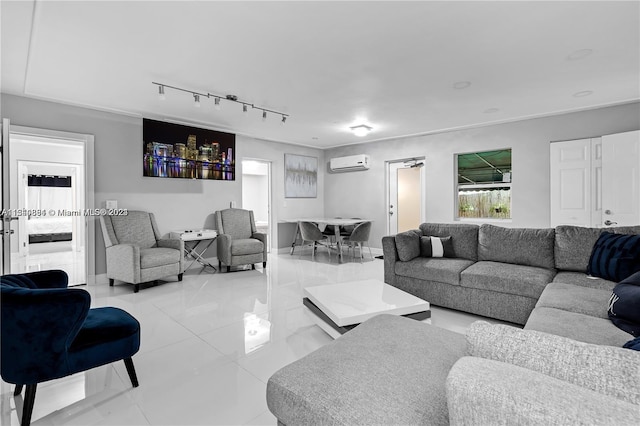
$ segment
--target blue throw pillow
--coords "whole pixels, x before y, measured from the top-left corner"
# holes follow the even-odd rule
[[[589,275],[606,279],[611,281],[620,282],[634,273],[640,271],[640,235],[634,235],[616,234],[608,232],[602,232],[593,248],[589,262],[587,271]]]
[[[629,341],[623,345],[623,348],[631,349],[633,350],[640,351],[640,337],[636,337],[635,339]]]
[[[635,337],[640,336],[640,272],[637,272],[615,286],[609,300],[608,315],[613,324],[619,328],[631,334]]]

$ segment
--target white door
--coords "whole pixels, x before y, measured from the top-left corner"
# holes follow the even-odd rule
[[[254,160],[242,159],[242,208],[253,211],[258,232],[262,232],[267,234],[268,253],[270,249],[272,238],[271,213],[271,162],[263,160]]]
[[[581,226],[591,226],[592,199],[591,184],[591,139],[576,140],[552,143],[550,147],[550,166],[551,172],[550,181],[551,227],[565,224]]]
[[[602,218],[604,226],[615,226],[636,225],[640,224],[640,131],[633,131],[624,133],[602,136],[602,203],[603,213]]]
[[[393,235],[411,229],[417,229],[421,223],[425,222],[424,211],[424,185],[425,179],[424,158],[414,159],[391,162],[387,162],[388,178],[388,222],[387,226],[389,235]]]

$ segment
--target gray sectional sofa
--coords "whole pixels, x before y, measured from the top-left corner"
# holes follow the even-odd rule
[[[390,425],[599,424],[636,425],[640,415],[640,352],[621,348],[633,336],[615,327],[607,317],[608,300],[614,283],[605,280],[588,278],[585,272],[592,248],[602,230],[567,226],[544,230],[507,229],[488,225],[423,224],[419,232],[443,237],[451,235],[456,258],[412,258],[401,245],[399,254],[395,237],[384,237],[385,281],[439,305],[522,324],[524,328],[476,322],[469,329],[466,336],[406,318],[382,314],[365,322],[340,338],[276,372],[267,383],[267,404],[281,425]],[[640,233],[640,227],[616,228],[619,233]]]
[[[538,300],[549,283],[563,283],[589,288],[611,291],[615,283],[603,279],[587,277],[586,273],[591,251],[603,229],[572,226],[561,226],[545,229],[523,228],[507,228],[486,224],[480,226],[469,224],[444,224],[424,223],[419,229],[392,236],[383,237],[384,267],[384,281],[428,301],[433,304],[522,325],[526,323]],[[451,237],[455,258],[426,258],[420,256],[419,241],[420,236]],[[630,227],[607,228],[609,232],[640,234],[640,226]]]

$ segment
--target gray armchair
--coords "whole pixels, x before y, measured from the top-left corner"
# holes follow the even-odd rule
[[[178,281],[182,281],[184,265],[183,260],[184,242],[179,239],[162,239],[153,214],[142,211],[128,211],[128,215],[118,216],[99,216],[106,247],[107,274],[110,286],[114,286],[114,280],[120,280],[134,285],[134,292],[138,293],[140,283],[150,282],[171,275],[178,275]]]
[[[267,259],[267,236],[263,233],[258,233],[256,228],[253,211],[234,208],[214,212],[218,231],[217,244],[217,254],[219,262],[219,266],[225,265],[228,273],[232,266],[245,265],[250,264],[255,270],[255,263],[263,262],[263,267],[266,267]]]

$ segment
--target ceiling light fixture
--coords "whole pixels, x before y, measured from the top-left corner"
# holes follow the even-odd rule
[[[453,84],[453,88],[458,90],[468,88],[471,84],[471,82],[469,81],[458,81],[460,82],[456,82]]]
[[[351,131],[357,136],[362,137],[367,135],[372,129],[373,128],[369,126],[364,124],[360,124],[360,125],[350,127]]]
[[[482,112],[489,114],[495,113],[499,112],[499,109],[497,108],[489,108],[485,110]]]
[[[254,104],[239,100],[236,95],[227,95],[223,96],[218,94],[214,94],[209,92],[204,93],[185,89],[157,82],[153,82],[151,83],[158,86],[158,95],[161,100],[165,100],[165,89],[169,88],[174,90],[192,94],[196,107],[200,107],[200,101],[202,97],[207,98],[213,98],[214,102],[214,106],[216,110],[221,110],[221,100],[238,103],[243,105],[243,112],[248,112],[248,107],[262,111],[263,120],[266,120],[267,112],[272,113],[282,116],[281,124],[284,124],[290,115],[282,112],[254,105]]]
[[[566,57],[566,59],[572,61],[582,59],[592,54],[594,50],[590,49],[582,49],[574,52],[570,54]]]
[[[589,96],[594,93],[592,92],[594,91],[588,90],[584,91],[581,91],[573,94],[573,97],[584,97]]]

